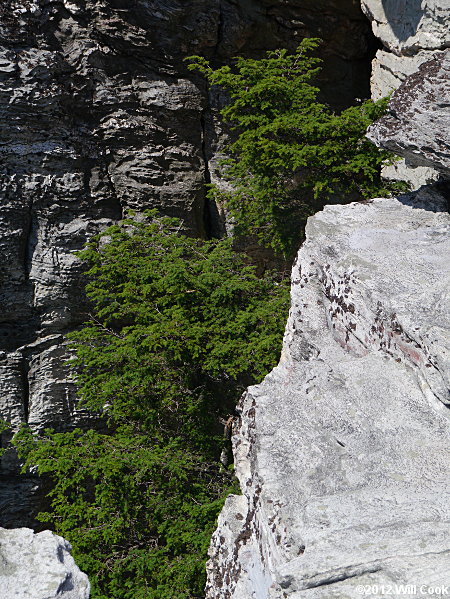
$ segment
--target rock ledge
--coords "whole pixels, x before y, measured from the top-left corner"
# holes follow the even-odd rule
[[[450,217],[445,211],[445,200],[429,188],[398,199],[379,199],[367,204],[356,203],[345,206],[329,206],[308,221],[307,238],[292,273],[292,302],[281,362],[260,385],[250,388],[240,404],[241,420],[234,437],[236,471],[244,495],[229,497],[211,544],[207,599],[288,599],[341,597],[360,599],[359,585],[383,585],[416,584],[432,588],[449,583],[450,561],[450,433],[449,390],[450,329],[449,310],[450,288]]]

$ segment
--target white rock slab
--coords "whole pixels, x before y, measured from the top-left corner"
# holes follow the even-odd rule
[[[422,49],[427,50],[443,49],[450,46],[449,9],[448,0],[362,0],[361,4],[363,11],[371,21],[374,35],[379,38],[386,48],[398,55],[412,55]]]
[[[228,499],[211,544],[207,599],[273,599],[386,597],[381,588],[401,589],[400,585],[416,585],[424,590],[446,588],[450,583],[450,418],[449,408],[450,324],[450,219],[443,200],[428,190],[400,199],[375,199],[372,203],[329,206],[308,221],[307,238],[292,273],[292,302],[280,364],[260,385],[250,388],[240,404],[241,420],[234,434],[235,469],[244,495]]]
[[[45,531],[35,534],[32,529],[22,528],[9,530],[0,528],[0,598],[5,599],[89,599],[90,587],[87,576],[79,569],[70,553],[71,547],[67,541],[49,531]]]

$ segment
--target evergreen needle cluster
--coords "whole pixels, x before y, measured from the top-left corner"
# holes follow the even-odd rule
[[[129,219],[94,238],[80,256],[89,267],[87,292],[92,304],[92,314],[82,329],[70,335],[75,356],[72,361],[83,407],[102,416],[108,430],[48,432],[36,438],[25,427],[14,440],[27,465],[52,478],[51,511],[39,516],[72,542],[76,562],[89,574],[93,587],[92,599],[184,599],[203,596],[206,552],[222,502],[233,483],[233,475],[218,461],[224,444],[222,422],[232,413],[237,398],[246,385],[258,380],[276,364],[287,310],[288,286],[268,274],[261,277],[231,247],[229,241],[203,241],[180,234],[180,222],[150,214],[144,223]]]
[[[301,243],[307,217],[321,209],[325,203],[344,203],[387,194],[396,189],[396,185],[383,183],[379,175],[382,164],[392,159],[392,155],[377,148],[364,137],[367,127],[386,110],[387,98],[376,102],[368,101],[335,114],[329,107],[318,100],[319,90],[312,82],[320,69],[320,59],[311,55],[321,40],[312,38],[303,40],[293,54],[284,49],[267,52],[267,57],[259,60],[237,57],[233,68],[225,65],[214,70],[204,57],[190,56],[188,69],[200,72],[210,85],[217,85],[228,93],[229,101],[221,111],[222,118],[231,125],[236,140],[227,147],[229,158],[224,161],[224,173],[233,188],[224,191],[213,185],[211,194],[220,204],[225,204],[236,220],[236,233],[256,236],[263,245],[270,246],[279,254],[292,258]]]

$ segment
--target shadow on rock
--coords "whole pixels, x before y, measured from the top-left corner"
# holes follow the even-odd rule
[[[432,185],[424,185],[416,191],[398,196],[397,198],[400,203],[413,208],[427,210],[433,212],[450,212],[450,181],[445,179]]]
[[[399,41],[403,42],[417,33],[418,26],[423,15],[422,4],[422,0],[381,0],[387,21]]]

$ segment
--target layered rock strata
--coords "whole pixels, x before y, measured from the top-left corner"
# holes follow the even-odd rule
[[[83,294],[82,269],[74,254],[90,236],[120,218],[129,209],[142,211],[151,207],[183,219],[186,230],[201,237],[221,233],[216,214],[205,201],[205,183],[210,180],[209,163],[219,142],[205,84],[189,72],[183,59],[190,54],[203,54],[220,64],[239,53],[259,57],[267,48],[294,47],[305,34],[324,37],[323,53],[327,55],[328,94],[347,105],[354,96],[366,93],[371,30],[357,3],[350,0],[328,2],[200,0],[186,3],[180,0],[2,0],[0,7],[0,206],[0,280],[0,415],[15,426],[25,420],[36,430],[50,425],[60,429],[83,421],[83,415],[76,412],[74,387],[67,372],[64,334],[84,321],[87,308]],[[2,525],[31,525],[32,521],[9,518],[17,506],[17,479],[12,480],[12,462],[9,456],[1,474],[0,505],[16,506],[0,513]]]
[[[395,90],[424,63],[440,55],[446,48],[450,47],[450,13],[447,0],[410,0],[406,1],[392,0],[362,0],[361,4],[364,12],[371,21],[374,34],[384,46],[377,53],[373,65],[371,81],[372,95],[373,99],[378,99],[391,93]],[[422,162],[417,162],[413,157],[409,156],[398,163],[385,169],[385,175],[390,178],[410,181],[414,189],[438,179],[440,174]]]
[[[88,578],[76,565],[70,553],[71,547],[69,543],[62,538],[47,531],[35,535],[31,529],[22,528],[14,530],[8,530],[0,528],[0,588],[3,599],[89,599],[90,589]]]
[[[344,206],[329,206],[308,221],[307,238],[292,272],[292,302],[280,364],[260,385],[248,389],[239,406],[240,420],[233,439],[237,474],[243,495],[228,498],[212,541],[208,571],[207,599],[284,599],[383,596],[382,588],[398,589],[410,584],[437,593],[450,582],[450,393],[450,221],[445,198],[428,189],[397,199],[381,199]]]

